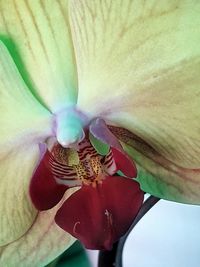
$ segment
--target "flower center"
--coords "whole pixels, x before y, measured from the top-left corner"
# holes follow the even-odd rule
[[[57,143],[53,148],[51,152],[51,158],[50,165],[55,178],[58,183],[68,185],[72,186],[70,182],[74,181],[75,185],[79,184],[91,185],[95,187],[99,183],[101,183],[102,179],[104,179],[105,174],[114,174],[116,171],[116,167],[115,162],[112,156],[111,150],[106,156],[102,156],[98,154],[98,153],[91,144],[88,138],[84,138],[84,140],[78,144],[76,149],[70,148],[65,148]]]
[[[74,166],[75,172],[76,170],[77,177],[82,183],[87,185],[91,185],[95,187],[97,183],[101,182],[103,176],[99,174],[103,174],[102,164],[101,164],[99,156],[95,156],[97,157],[91,157],[80,162],[80,164]]]

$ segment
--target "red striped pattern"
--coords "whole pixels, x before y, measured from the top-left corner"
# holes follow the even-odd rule
[[[114,175],[117,171],[117,167],[114,159],[113,154],[110,148],[109,152],[104,158],[102,162],[103,166],[104,166],[104,170],[107,174],[112,175]]]
[[[52,153],[49,160],[49,164],[54,177],[58,183],[66,185],[70,187],[79,186],[84,182],[88,185],[94,181],[99,181],[99,174],[112,175],[117,171],[116,165],[113,156],[111,149],[108,154],[104,157],[98,154],[97,152],[86,137],[79,145],[77,151],[79,159],[79,164],[70,166],[67,163],[68,161],[66,157],[66,163],[62,163],[56,159],[56,155]],[[63,150],[62,146],[59,148]],[[69,155],[70,152],[65,155]],[[59,149],[58,144],[57,147]]]

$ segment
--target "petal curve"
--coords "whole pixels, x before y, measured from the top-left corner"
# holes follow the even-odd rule
[[[19,72],[15,65],[13,60],[4,44],[0,40],[0,124],[1,128],[0,135],[0,154],[2,154],[9,149],[12,149],[16,142],[19,144],[23,144],[27,142],[36,143],[43,141],[52,134],[52,117],[49,111],[44,108],[33,96],[25,84],[19,73]]]
[[[199,30],[200,24],[200,1],[155,1],[151,0],[147,2],[126,0],[106,1],[87,1],[78,0],[70,2],[70,16],[77,63],[79,82],[79,92],[78,105],[81,110],[87,111],[89,116],[103,117],[107,124],[117,125],[127,129],[144,139],[148,143],[164,157],[183,167],[190,168],[199,168],[200,164],[200,126],[199,122],[200,112],[200,59],[200,34]]]
[[[48,1],[43,1],[37,0],[33,1],[27,0],[23,1],[10,0],[0,2],[0,33],[11,39],[15,46],[27,72],[31,77],[22,77],[30,80],[34,90],[38,96],[46,105],[51,111],[55,112],[69,105],[76,103],[77,94],[76,65],[73,54],[73,49],[71,41],[68,17],[68,0]],[[22,69],[22,65],[18,65],[19,69]]]
[[[124,175],[125,175],[130,178],[135,178],[137,175],[137,169],[134,162],[129,156],[122,152],[114,148],[111,148],[113,156],[114,159],[118,170],[122,171]]]
[[[102,184],[98,184],[96,188],[89,186],[84,186],[70,197],[57,212],[55,219],[56,223],[63,229],[77,238],[89,249],[111,249],[114,242],[116,242],[128,229],[142,204],[143,198],[143,193],[140,189],[138,183],[128,178],[124,178],[117,176],[111,176],[105,178],[102,182]]]
[[[25,145],[22,147],[16,147],[12,150],[7,153],[9,154],[2,156],[0,153],[0,203],[1,201],[0,210],[0,233],[1,231],[0,240],[0,246],[5,245],[17,239],[21,236],[30,228],[32,224],[35,219],[37,213],[31,202],[29,198],[28,190],[29,186],[29,180],[39,157],[39,151],[37,146],[30,145]]]
[[[0,266],[6,266],[13,267],[18,266],[25,267],[29,266],[36,267],[43,267],[52,261],[62,253],[70,246],[74,243],[75,240],[72,236],[65,232],[57,226],[54,220],[55,214],[62,203],[62,200],[59,204],[52,209],[47,211],[39,212],[39,213],[34,223],[27,233],[25,234],[19,239],[6,246],[0,248]],[[64,197],[63,201],[75,191],[70,189]]]
[[[51,116],[49,112],[37,102],[37,100],[33,97],[20,76],[18,71],[4,44],[0,41],[0,123],[1,127],[0,136],[0,200],[0,217],[3,218],[0,222],[0,245],[4,245],[18,238],[27,231],[32,224],[36,215],[36,211],[33,207],[29,198],[28,191],[29,180],[31,176],[39,156],[39,152],[37,143],[46,139],[51,133]]]
[[[168,160],[161,155],[142,139],[126,130],[120,129],[122,128],[112,127],[112,131],[121,141],[124,149],[134,161],[137,167],[138,173],[137,179],[141,186],[142,190],[155,196],[164,199],[177,202],[191,204],[200,204],[200,168],[194,169],[183,168]]]
[[[31,179],[29,190],[31,199],[33,203],[37,210],[41,210],[40,211],[49,209],[55,206],[62,198],[65,192],[68,188],[67,186],[58,184],[55,179],[49,165],[50,153],[44,144],[40,144],[40,159]]]

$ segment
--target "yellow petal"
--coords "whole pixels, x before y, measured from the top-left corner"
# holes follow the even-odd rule
[[[183,168],[171,162],[165,158],[156,151],[147,143],[136,135],[134,135],[126,130],[122,130],[121,128],[112,127],[112,132],[123,142],[122,144],[125,150],[133,159],[136,163],[138,172],[138,176],[137,179],[141,186],[142,190],[153,195],[163,199],[184,203],[195,204],[200,204],[200,169],[191,169]]]
[[[0,219],[0,233],[1,231],[0,240],[0,246],[7,244],[18,238],[24,234],[31,226],[34,220],[36,215],[36,211],[33,207],[30,199],[29,198],[29,182],[35,166],[39,157],[39,150],[37,146],[32,146],[26,145],[20,147],[16,146],[5,155],[0,155]]]
[[[73,237],[65,232],[55,224],[54,219],[56,213],[58,209],[64,200],[51,210],[40,212],[31,228],[21,238],[10,244],[1,248],[0,249],[0,266],[4,266],[15,267],[15,266],[26,267],[30,266],[33,267],[43,267],[53,260],[63,252],[70,246],[72,245],[75,240]],[[65,196],[65,200],[73,191],[69,192]]]
[[[28,230],[35,218],[36,212],[33,208],[28,195],[28,187],[31,176],[39,157],[39,152],[38,143],[44,141],[51,133],[51,118],[49,112],[36,101],[25,85],[16,68],[5,46],[0,41],[0,124],[1,128],[0,135],[0,216],[0,245],[6,244],[18,238]]]
[[[76,73],[70,34],[68,18],[68,0],[49,1],[31,0],[9,0],[7,1],[0,1],[0,37],[6,41],[11,48],[15,60],[23,75],[25,80],[28,84],[33,86],[32,90],[34,90],[38,96],[52,111],[56,111],[72,103],[76,102],[77,87],[76,82]]]
[[[108,122],[128,129],[142,138],[165,158],[183,167],[200,168],[200,126],[199,122],[200,112],[200,27],[200,1],[150,1],[130,0],[102,1],[98,0],[92,1],[70,1],[70,16],[77,63],[79,83],[79,92],[78,105],[83,111],[87,111],[90,116],[102,116]]]
[[[0,125],[1,129],[0,134],[0,156],[9,149],[14,148],[17,141],[17,145],[29,142],[34,143],[38,143],[39,141],[43,141],[46,137],[50,135],[52,131],[51,128],[51,116],[49,112],[35,99],[26,86],[19,73],[8,51],[2,42],[0,42]]]

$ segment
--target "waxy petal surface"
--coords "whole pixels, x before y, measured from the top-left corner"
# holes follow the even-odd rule
[[[113,157],[115,161],[117,169],[118,170],[122,171],[124,175],[130,178],[135,178],[137,175],[137,169],[134,162],[129,156],[122,152],[114,148],[110,149],[112,150]]]
[[[37,142],[45,140],[48,135],[51,134],[50,121],[51,121],[49,112],[39,104],[28,90],[20,76],[5,46],[0,41],[0,124],[1,128],[0,135],[0,216],[0,245],[4,245],[18,238],[28,230],[35,218],[36,212],[31,203],[28,193],[29,180],[39,157],[39,151]]]
[[[30,266],[33,267],[44,267],[62,253],[70,246],[72,245],[75,240],[72,236],[65,232],[57,226],[54,220],[55,215],[58,209],[63,202],[61,202],[52,209],[47,211],[39,212],[35,221],[31,228],[20,238],[14,242],[6,246],[0,248],[0,266],[4,266],[15,267],[15,266],[26,267]],[[68,190],[68,191],[63,200],[70,196],[73,191]]]
[[[76,102],[77,87],[76,82],[76,65],[74,59],[68,19],[68,0],[49,1],[31,0],[9,0],[0,2],[0,38],[4,38],[17,49],[11,49],[20,68],[23,73],[24,79],[28,82],[32,89],[41,101],[45,103],[51,111],[55,111]]]
[[[114,242],[118,240],[128,229],[142,204],[143,198],[143,193],[140,189],[138,183],[128,178],[116,176],[104,178],[101,184],[98,184],[96,188],[92,186],[84,186],[70,197],[59,210],[55,218],[56,223],[62,228],[77,238],[89,249],[111,249]]]
[[[15,149],[8,151],[8,154],[4,155],[0,155],[0,219],[0,233],[1,231],[0,240],[0,246],[5,245],[17,239],[25,233],[31,226],[34,220],[35,220],[36,212],[35,208],[33,206],[29,197],[29,181],[39,156],[39,151],[37,146],[24,145],[23,147],[15,147]]]
[[[0,41],[0,125],[1,129],[0,134],[0,155],[7,153],[9,149],[13,149],[16,144],[18,145],[31,142],[32,143],[38,143],[38,142],[46,139],[46,137],[52,134],[51,123],[51,115],[33,96],[25,84],[20,75],[7,49],[4,44]]]
[[[116,125],[129,130],[149,144],[161,157],[183,168],[196,169],[200,168],[200,126],[199,122],[200,112],[200,44],[200,15],[200,3],[196,1],[151,1],[146,2],[126,0],[106,1],[82,1],[70,2],[70,16],[77,63],[79,82],[79,92],[78,105],[80,109],[87,110],[89,116],[100,116],[105,119],[107,124]],[[184,183],[176,181],[181,191]],[[167,186],[169,180],[165,180],[163,186]]]
[[[51,208],[55,206],[62,198],[64,194],[68,187],[64,185],[59,185],[56,181],[51,170],[50,165],[50,153],[46,148],[45,144],[41,144],[40,147],[40,159],[31,179],[29,193],[30,191],[30,196],[33,203],[37,210],[46,210]]]
[[[123,136],[122,133],[122,129],[117,128],[113,126],[112,131],[122,142],[123,146],[125,150],[132,158],[136,164],[138,173],[137,179],[141,186],[142,190],[163,199],[184,203],[195,204],[200,204],[200,186],[199,182],[200,178],[200,169],[193,169],[183,168],[168,160],[161,155],[150,146],[146,143],[140,138],[125,130],[123,130]]]

